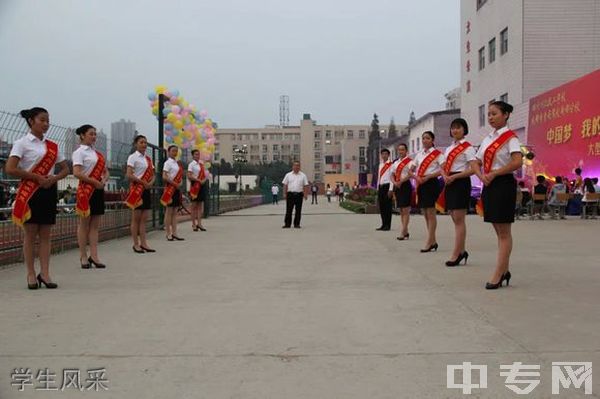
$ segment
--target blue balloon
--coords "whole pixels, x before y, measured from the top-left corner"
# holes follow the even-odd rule
[[[154,92],[152,92],[148,94],[148,99],[151,101],[155,101],[157,97],[156,93]]]
[[[173,138],[170,136],[165,135],[165,141],[170,144],[174,143],[173,142]]]
[[[164,126],[165,130],[172,130],[173,127],[171,123],[165,123]]]
[[[174,89],[170,91],[173,96],[178,97],[179,95],[179,91],[176,89]]]

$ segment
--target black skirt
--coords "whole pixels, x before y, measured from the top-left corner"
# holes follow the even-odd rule
[[[176,189],[174,193],[173,194],[171,203],[167,206],[170,207],[180,207],[182,203],[181,193],[179,189]]]
[[[199,202],[204,202],[207,200],[209,191],[209,184],[207,180],[205,183],[201,185],[201,189],[199,194],[198,196]]]
[[[136,208],[134,209],[137,210],[147,210],[152,209],[152,204],[151,191],[147,189],[144,189],[142,193],[142,204]]]
[[[95,189],[90,199],[90,215],[104,215],[105,211],[104,193],[104,189]]]
[[[491,223],[514,223],[517,188],[517,184],[513,174],[507,174],[496,177],[489,186],[484,186],[482,193],[482,197],[484,216],[484,221]]]
[[[57,186],[56,184],[49,188],[38,188],[28,202],[28,205],[31,211],[31,218],[26,221],[25,223],[45,225],[52,225],[56,223],[57,205],[58,200],[57,195]]]
[[[435,207],[435,203],[437,200],[441,191],[440,184],[438,178],[432,178],[426,182],[419,185],[417,189],[418,203],[418,208],[431,208]]]
[[[410,179],[401,184],[400,188],[397,188],[394,190],[396,199],[396,207],[399,208],[411,207],[411,200],[413,188]]]
[[[463,209],[468,210],[470,205],[471,187],[471,181],[470,177],[464,177],[456,180],[449,185],[445,185],[445,200],[446,210],[461,210]]]

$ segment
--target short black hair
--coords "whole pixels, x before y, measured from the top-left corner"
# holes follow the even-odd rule
[[[398,147],[403,146],[405,149],[406,150],[408,151],[408,147],[407,144],[403,143],[398,144]]]
[[[469,131],[468,125],[465,119],[461,118],[457,118],[453,120],[450,125],[450,129],[452,129],[454,127],[462,127],[464,131],[464,136],[468,135]],[[450,136],[452,136],[451,132],[450,131]]]
[[[556,184],[562,184],[563,182],[563,180],[561,176],[556,176],[555,180]]]
[[[81,136],[85,134],[88,130],[93,129],[95,129],[95,127],[89,124],[84,124],[76,129],[75,134],[81,137]]]
[[[176,148],[179,149],[177,145],[171,144],[173,145],[169,145],[167,151],[168,153],[172,148]]]
[[[35,119],[36,116],[42,113],[47,113],[48,115],[48,111],[44,108],[40,107],[34,107],[30,109],[21,110],[20,113],[21,117],[22,117],[26,120],[27,124],[31,127],[30,119],[31,120]]]
[[[498,107],[503,113],[507,113],[509,114],[513,112],[514,108],[512,105],[506,102],[502,101],[494,101],[489,104],[491,107],[492,105]]]
[[[380,153],[383,154],[384,152],[388,154],[389,156],[390,152],[387,148],[382,148],[384,149],[381,149]]]
[[[536,179],[538,183],[542,183],[545,182],[546,179],[545,178],[543,175],[538,175],[536,178]]]
[[[191,152],[192,155],[196,154],[194,153],[199,153],[199,150],[197,149],[193,149]]]
[[[144,135],[139,134],[134,137],[133,142],[135,144],[137,144],[139,140],[144,139],[148,140],[147,139]]]
[[[598,184],[598,177],[594,177],[593,179],[592,177],[592,181],[594,184]]]
[[[577,175],[581,175],[582,171],[582,169],[580,168],[576,168],[575,170],[575,174]]]

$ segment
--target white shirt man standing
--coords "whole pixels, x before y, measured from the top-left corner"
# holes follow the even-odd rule
[[[279,186],[275,183],[274,182],[271,188],[272,194],[272,204],[278,204],[278,202]]]
[[[300,228],[301,212],[303,200],[307,199],[308,180],[306,175],[300,171],[300,162],[295,161],[292,167],[292,171],[286,174],[282,182],[284,189],[283,194],[286,201],[286,213],[283,228],[290,228],[292,220],[292,212],[294,207],[296,208],[294,218],[294,228]]]

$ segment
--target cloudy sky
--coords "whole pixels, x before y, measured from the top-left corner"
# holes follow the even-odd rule
[[[41,105],[49,109],[53,123],[69,126],[91,123],[109,132],[111,121],[123,118],[135,121],[140,131],[153,136],[156,128],[146,96],[159,83],[178,89],[187,100],[205,110],[223,127],[255,127],[278,123],[279,96],[286,93],[290,98],[290,122],[297,125],[303,113],[308,112],[320,123],[369,123],[374,111],[386,125],[393,116],[397,123],[405,123],[412,109],[418,116],[428,111],[444,109],[443,94],[459,85],[459,2],[455,0],[302,0],[171,0],[0,0],[0,109],[15,112],[25,107]]]

